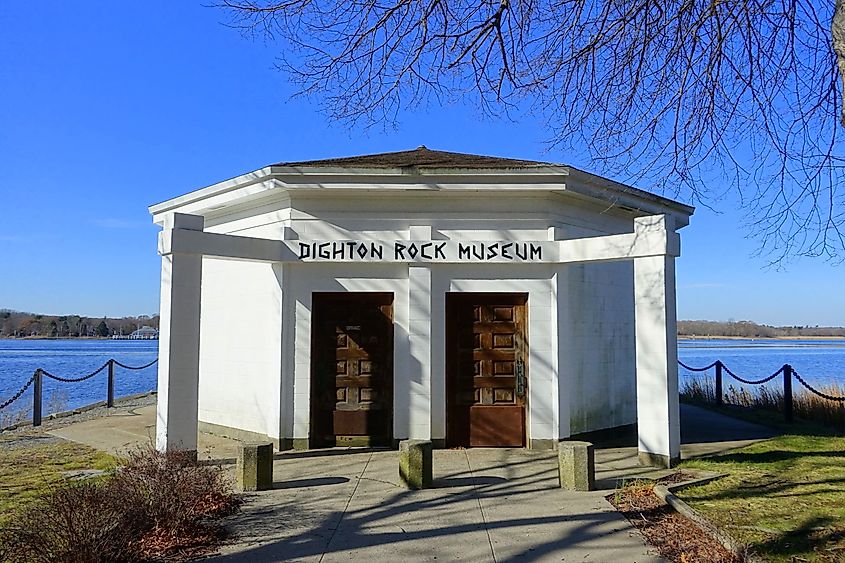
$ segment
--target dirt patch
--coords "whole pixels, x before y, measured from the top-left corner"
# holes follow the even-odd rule
[[[688,481],[692,480],[697,478],[697,475],[689,472],[681,471],[676,471],[657,480],[657,482],[666,485],[671,485]]]
[[[680,563],[740,563],[742,559],[733,554],[691,522],[660,501],[652,489],[653,483],[647,482],[629,484],[608,496],[607,500],[621,512],[642,534],[648,543],[656,548],[660,556],[670,561]]]

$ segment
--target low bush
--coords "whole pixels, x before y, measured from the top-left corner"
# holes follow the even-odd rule
[[[143,534],[142,518],[137,507],[124,501],[113,488],[95,481],[82,481],[57,488],[13,521],[9,527],[0,532],[0,560],[50,563],[75,561],[88,563],[138,561],[140,556],[131,544]]]
[[[143,520],[149,527],[139,543],[140,552],[148,556],[165,554],[176,551],[185,552],[201,548],[220,536],[220,529],[208,521],[208,518],[222,516],[234,510],[238,504],[219,466],[199,464],[191,454],[174,452],[165,455],[152,450],[137,452],[131,455],[126,465],[110,482],[110,486],[143,508]]]
[[[0,531],[0,560],[27,561],[48,563],[72,561],[84,563],[129,562],[162,557],[196,555],[206,550],[222,537],[222,528],[212,520],[234,511],[239,504],[219,466],[199,464],[189,455],[177,453],[163,454],[150,449],[133,453],[125,465],[113,475],[100,480],[92,480],[60,486],[12,521],[6,530]]]

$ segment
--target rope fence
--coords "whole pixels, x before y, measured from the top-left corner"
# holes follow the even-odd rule
[[[706,371],[710,369],[720,363],[718,360],[709,365],[705,367],[699,368],[694,368],[689,366],[685,364],[679,360],[678,363],[684,368],[690,371],[695,372],[701,372]]]
[[[769,376],[757,380],[747,379],[736,374],[719,359],[704,367],[690,366],[679,360],[678,365],[691,372],[705,372],[715,368],[716,382],[716,401],[720,406],[723,402],[723,374],[725,373],[741,383],[749,385],[759,385],[767,383],[783,374],[784,402],[784,414],[787,422],[792,422],[792,381],[793,375],[806,390],[824,399],[845,404],[845,397],[832,396],[813,387],[789,364],[785,364]],[[108,368],[107,395],[107,408],[114,407],[114,371],[116,366],[129,370],[140,370],[148,368],[157,363],[158,358],[141,366],[130,366],[112,358],[91,373],[78,377],[61,377],[38,367],[30,378],[15,394],[0,404],[0,411],[7,408],[21,398],[32,385],[34,387],[32,426],[40,426],[42,417],[43,378],[46,377],[62,383],[78,383],[92,378]]]
[[[840,402],[840,403],[845,402],[845,397],[838,397],[827,394],[820,391],[814,388],[801,377],[797,372],[793,370],[793,374],[800,383],[808,390],[818,396],[831,401]]]
[[[7,408],[21,398],[32,385],[34,391],[33,396],[32,419],[33,426],[40,426],[42,421],[43,381],[44,377],[63,383],[78,383],[92,378],[108,368],[106,407],[110,408],[114,407],[114,386],[115,366],[130,370],[140,370],[148,368],[157,363],[158,358],[142,366],[129,366],[112,358],[91,373],[77,377],[64,377],[53,374],[42,368],[38,368],[24,385],[13,395],[8,399],[0,404],[0,411]]]
[[[722,369],[732,377],[738,381],[745,384],[752,385],[764,384],[772,380],[786,370],[786,365],[783,366],[770,376],[757,380],[753,380],[745,379],[735,374],[725,365],[721,364]]]
[[[845,403],[845,397],[833,396],[820,391],[812,386],[789,364],[785,364],[772,374],[761,379],[753,380],[740,377],[728,368],[720,359],[707,366],[699,368],[689,366],[679,360],[678,364],[685,369],[692,372],[705,372],[715,367],[716,386],[715,393],[717,405],[722,405],[724,396],[723,389],[723,374],[727,373],[732,378],[746,385],[760,385],[770,382],[780,375],[783,375],[784,417],[787,422],[792,422],[793,416],[793,393],[792,380],[794,376],[804,388],[813,394],[825,399],[839,403]]]

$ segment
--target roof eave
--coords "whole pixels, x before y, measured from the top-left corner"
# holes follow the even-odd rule
[[[150,214],[154,216],[159,215],[180,207],[207,199],[240,189],[244,187],[264,182],[272,179],[271,167],[263,167],[263,168],[216,183],[155,204],[148,207]]]
[[[386,179],[413,176],[435,178],[487,177],[538,178],[543,176],[560,178],[560,183],[554,186],[548,185],[544,191],[575,194],[648,213],[668,211],[678,216],[682,226],[688,224],[688,217],[693,214],[694,208],[685,204],[567,166],[542,164],[535,166],[512,168],[482,168],[456,167],[444,168],[410,167],[391,168],[371,167],[348,168],[340,167],[268,166],[194,191],[150,206],[149,210],[155,223],[161,223],[163,214],[188,206],[203,209],[217,209],[229,202],[242,200],[244,195],[254,198],[273,190],[286,190],[289,183],[308,183],[306,179],[310,177],[328,177],[340,184],[345,177],[352,183],[360,182],[362,176]],[[247,194],[231,193],[250,187],[255,187]],[[208,203],[208,208],[202,208],[197,205],[204,201]],[[372,192],[374,188],[361,188]]]
[[[168,212],[250,186],[265,182],[267,190],[274,189],[283,189],[283,183],[303,183],[303,179],[310,177],[331,177],[334,181],[346,178],[353,180],[358,179],[362,176],[383,178],[416,176],[425,177],[465,177],[526,176],[530,177],[543,176],[567,176],[568,167],[541,165],[523,168],[492,168],[488,169],[468,168],[428,168],[424,167],[378,168],[306,167],[278,166],[271,165],[152,205],[147,208],[157,223],[161,222],[160,216]]]
[[[577,169],[570,168],[570,180],[567,184],[568,191],[620,205],[631,207],[646,212],[653,212],[655,206],[674,213],[683,219],[683,225],[688,224],[688,218],[695,212],[695,207],[625,184]],[[639,207],[634,204],[638,201],[653,204]]]

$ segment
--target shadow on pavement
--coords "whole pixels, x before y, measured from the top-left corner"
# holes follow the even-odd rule
[[[285,489],[304,488],[320,486],[343,484],[349,482],[349,478],[336,476],[334,477],[322,477],[281,481],[273,483],[273,489]]]

